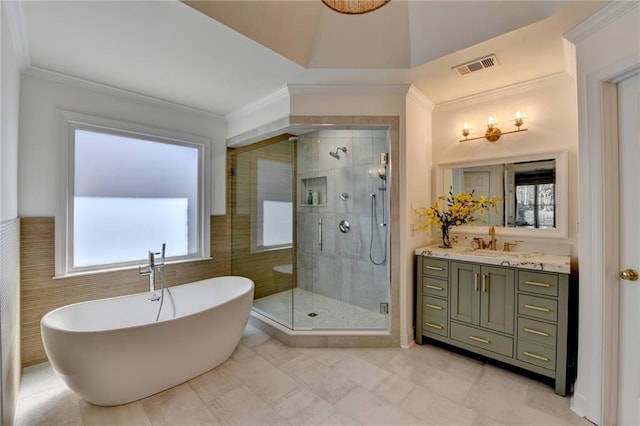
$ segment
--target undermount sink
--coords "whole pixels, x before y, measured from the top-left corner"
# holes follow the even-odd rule
[[[484,255],[505,257],[503,256],[511,256],[518,257],[522,255],[526,255],[528,253],[521,252],[505,251],[501,250],[479,249],[473,249],[469,252]]]

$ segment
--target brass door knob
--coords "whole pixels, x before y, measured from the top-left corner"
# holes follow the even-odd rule
[[[621,271],[619,275],[620,278],[624,280],[634,281],[638,281],[639,275],[637,271],[633,269],[626,269],[622,271]]]

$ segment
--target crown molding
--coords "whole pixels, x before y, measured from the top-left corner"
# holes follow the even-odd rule
[[[425,109],[431,112],[435,106],[434,102],[429,99],[425,94],[415,87],[412,84],[407,93],[407,99],[413,100],[415,102]]]
[[[31,62],[28,39],[26,28],[26,24],[22,2],[22,0],[15,0],[13,1],[2,1],[2,6],[7,17],[7,21],[18,65],[21,71],[24,70],[30,66]]]
[[[613,1],[608,4],[581,23],[576,26],[564,34],[564,37],[573,43],[576,44],[588,38],[624,15],[631,12],[632,9],[638,8],[640,3],[637,1]]]
[[[266,108],[283,100],[289,100],[289,92],[288,88],[285,84],[283,87],[263,97],[233,111],[225,115],[225,119],[228,121],[236,121],[250,116]]]
[[[433,108],[433,103],[417,89],[411,85],[406,84],[388,85],[306,85],[288,84],[264,97],[250,103],[226,115],[225,120],[230,121],[241,120],[283,100],[289,100],[291,95],[395,95],[408,96],[411,94],[416,101],[428,108]]]
[[[499,88],[490,90],[472,95],[436,104],[434,110],[441,111],[445,111],[470,106],[489,101],[502,98],[506,96],[527,92],[562,79],[573,79],[570,75],[563,71],[561,72],[522,82],[517,83]]]
[[[224,117],[213,112],[158,98],[96,82],[34,66],[30,66],[22,72],[25,75],[86,89],[108,95],[127,98],[136,101],[141,101],[175,109],[180,111],[217,119],[224,120]]]
[[[407,94],[410,89],[411,85],[407,84],[399,84],[361,85],[355,84],[333,85],[299,85],[293,84],[287,86],[291,95],[372,95],[376,96],[383,95],[399,95],[403,96]]]
[[[291,130],[290,116],[286,116],[275,120],[265,124],[229,138],[226,141],[227,148],[237,148],[256,142],[264,140],[279,135],[290,132]]]

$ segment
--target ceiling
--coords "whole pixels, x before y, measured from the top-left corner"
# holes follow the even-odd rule
[[[607,3],[590,1],[464,1],[393,0],[377,11],[363,15],[343,15],[330,10],[318,0],[163,1],[27,1],[21,0],[29,66],[47,70],[196,108],[224,116],[289,84],[337,85],[344,84],[413,84],[436,104],[492,89],[564,71],[565,60],[562,35]],[[461,77],[451,67],[494,53],[500,62],[498,66]]]

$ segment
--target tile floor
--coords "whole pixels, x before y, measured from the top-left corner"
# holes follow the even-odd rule
[[[295,288],[270,295],[255,300],[253,306],[254,310],[294,330],[333,330],[338,329],[359,330],[363,329],[386,330],[387,326],[388,315],[367,310],[363,308],[299,288]],[[317,316],[309,316],[308,313],[315,313]]]
[[[116,407],[96,407],[80,399],[57,378],[47,363],[25,369],[18,402],[17,425],[109,425],[163,425],[180,426],[203,425],[516,425],[592,425],[569,410],[569,399],[556,396],[551,387],[502,369],[430,345],[414,346],[410,348],[330,349],[288,348],[249,325],[233,356],[220,366],[179,386],[139,401]]]

